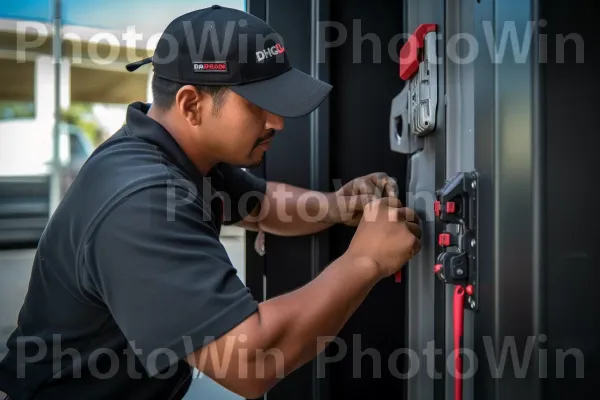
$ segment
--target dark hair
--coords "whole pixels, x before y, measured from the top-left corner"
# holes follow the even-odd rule
[[[186,84],[182,84],[161,78],[153,74],[152,84],[153,105],[160,109],[165,110],[169,109],[174,103],[177,92]],[[215,113],[222,106],[227,87],[225,86],[202,86],[194,85],[198,90],[207,93],[213,97],[213,101],[215,108]]]

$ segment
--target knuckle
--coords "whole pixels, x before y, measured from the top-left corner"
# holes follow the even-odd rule
[[[406,208],[405,211],[405,217],[407,221],[412,222],[416,222],[417,220],[416,212],[411,208]]]

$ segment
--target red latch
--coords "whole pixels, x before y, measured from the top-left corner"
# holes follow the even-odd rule
[[[415,31],[401,49],[399,54],[400,74],[401,79],[408,80],[412,78],[418,70],[420,61],[419,57],[421,52],[419,50],[424,48],[424,39],[427,33],[435,32],[437,28],[437,24],[421,24]]]
[[[434,273],[437,274],[438,274],[443,268],[442,264],[436,264],[434,267]]]
[[[444,204],[445,212],[448,214],[452,214],[456,212],[456,203],[454,202],[448,202]],[[434,212],[436,217],[439,217],[441,213],[442,207],[442,205],[440,201],[435,201],[434,204]]]
[[[446,205],[446,213],[451,214],[456,212],[456,203],[454,202],[447,202]]]
[[[438,241],[439,245],[444,247],[451,246],[451,235],[448,233],[443,233],[439,235]]]

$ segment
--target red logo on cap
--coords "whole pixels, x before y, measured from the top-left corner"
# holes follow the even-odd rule
[[[228,72],[227,62],[194,62],[193,65],[194,72]]]

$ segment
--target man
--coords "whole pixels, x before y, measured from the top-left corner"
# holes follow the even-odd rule
[[[292,68],[283,46],[268,24],[240,11],[215,6],[182,16],[171,23],[158,43],[154,57],[128,66],[130,70],[153,62],[153,104],[134,103],[128,107],[126,125],[98,148],[86,163],[51,219],[39,243],[28,292],[15,330],[8,342],[9,353],[0,365],[0,388],[13,399],[180,399],[189,388],[193,366],[230,390],[250,399],[264,394],[282,377],[314,358],[327,345],[322,338],[335,336],[378,280],[394,275],[419,249],[420,228],[412,212],[400,205],[394,180],[382,173],[356,179],[334,193],[319,193],[259,179],[239,168],[260,163],[276,132],[284,129],[283,117],[302,117],[318,107],[332,87]],[[258,304],[237,276],[218,237],[224,222],[279,235],[308,235],[342,222],[358,227],[347,252],[303,288]],[[207,45],[198,57],[198,44],[209,44],[213,34],[218,44],[232,38],[223,55],[217,52],[222,47]]]

